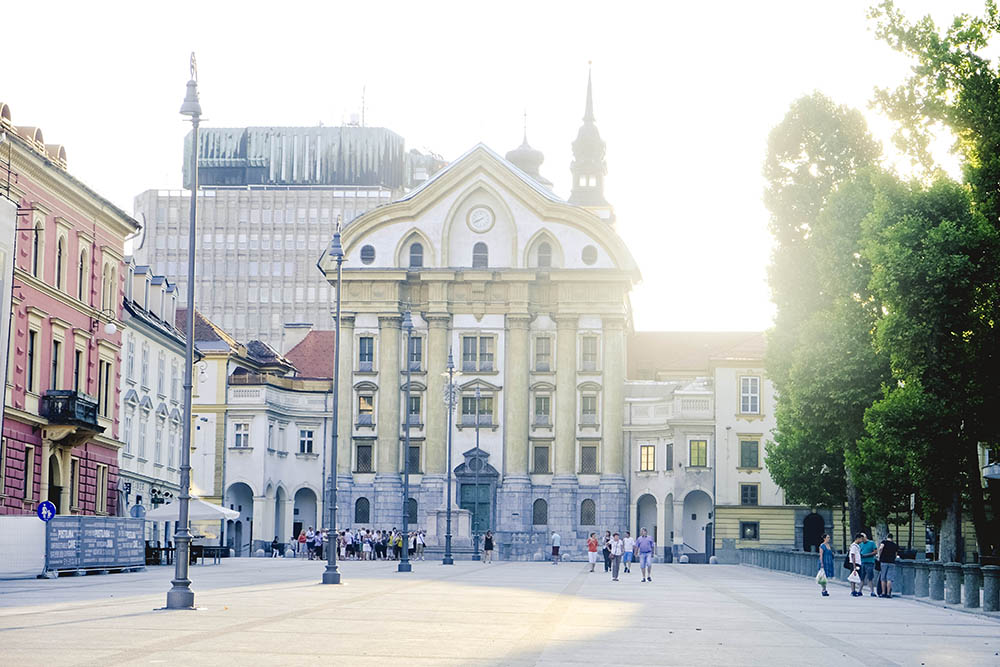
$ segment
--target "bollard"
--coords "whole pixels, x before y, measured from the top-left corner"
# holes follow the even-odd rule
[[[928,562],[929,574],[929,597],[933,600],[944,600],[944,564],[939,561]]]
[[[945,602],[951,604],[961,604],[962,573],[962,564],[955,562],[944,563],[945,581]]]
[[[985,612],[995,612],[1000,611],[1000,566],[989,565],[981,568],[983,579],[983,600],[982,607]]]
[[[903,560],[897,560],[896,565],[897,572],[899,573],[899,593],[903,595],[914,595],[915,577],[915,570],[913,561]]]
[[[929,593],[928,578],[928,563],[925,561],[914,561],[913,565],[914,577],[914,590],[913,595],[916,597],[928,597]]]
[[[971,609],[980,607],[980,587],[979,582],[981,573],[979,564],[965,564],[962,569],[964,574],[963,607]]]

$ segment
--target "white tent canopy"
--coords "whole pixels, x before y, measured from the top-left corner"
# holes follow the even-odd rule
[[[192,496],[189,503],[189,521],[232,519],[239,518],[239,512],[214,504]],[[165,522],[170,521],[179,521],[180,501],[176,499],[174,502],[146,512],[145,517],[147,521]]]

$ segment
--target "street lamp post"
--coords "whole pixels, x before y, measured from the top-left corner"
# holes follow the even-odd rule
[[[475,393],[475,452],[473,469],[474,475],[473,514],[472,520],[473,526],[473,545],[474,549],[473,560],[477,561],[480,560],[479,549],[479,539],[478,510],[480,497],[479,476],[479,470],[481,466],[481,461],[479,457],[480,441],[480,403],[481,395],[480,390],[477,386]]]
[[[410,447],[410,413],[411,379],[412,367],[410,357],[412,346],[413,325],[410,311],[406,310],[403,315],[402,325],[406,333],[406,384],[404,410],[404,483],[402,529],[403,536],[405,540],[397,570],[399,572],[411,572],[412,568],[408,556],[410,540],[409,531],[409,469]]]
[[[337,472],[339,416],[339,381],[340,361],[342,265],[344,261],[344,253],[341,241],[340,217],[338,217],[336,229],[328,253],[336,262],[337,279],[335,291],[335,341],[333,383],[333,405],[331,461],[328,480],[329,487],[328,526],[327,566],[322,576],[322,584],[341,584],[341,578],[336,560],[338,547],[337,540]]]
[[[184,382],[184,402],[183,425],[180,464],[179,513],[174,536],[175,550],[175,575],[167,595],[166,609],[194,609],[194,592],[190,589],[189,570],[189,554],[192,537],[189,528],[190,476],[190,462],[192,418],[192,404],[195,309],[194,305],[197,201],[199,129],[201,110],[197,87],[197,70],[195,56],[192,52],[190,63],[191,77],[187,84],[186,95],[179,113],[191,117],[192,135],[190,173],[190,210],[187,279],[187,299]]]
[[[451,525],[452,487],[451,469],[452,453],[452,434],[453,428],[452,424],[453,414],[455,408],[456,392],[454,384],[455,370],[452,351],[449,349],[448,363],[447,368],[448,385],[446,389],[446,401],[448,405],[447,459],[447,484],[446,519],[445,552],[442,563],[446,565],[453,565],[454,561],[451,551],[452,540]]]

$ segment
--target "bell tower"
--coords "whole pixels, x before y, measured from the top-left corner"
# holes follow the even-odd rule
[[[590,209],[600,217],[611,223],[614,219],[613,209],[604,197],[604,181],[607,171],[605,158],[606,146],[599,133],[594,121],[591,74],[589,70],[583,123],[572,145],[574,159],[571,164],[572,188],[568,202]]]

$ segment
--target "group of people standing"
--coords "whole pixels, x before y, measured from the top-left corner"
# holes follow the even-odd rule
[[[871,597],[891,598],[896,569],[896,562],[899,552],[899,547],[892,539],[891,533],[887,533],[881,542],[877,544],[864,533],[860,532],[855,536],[844,562],[844,567],[852,572],[848,576],[852,597],[863,597],[865,583],[869,585]],[[834,578],[835,561],[830,534],[824,534],[819,549],[819,571],[817,579],[822,589],[821,596],[829,596],[826,583]]]
[[[590,572],[594,572],[599,550],[603,554],[604,571],[612,573],[612,581],[619,581],[620,566],[624,563],[624,573],[630,573],[632,563],[638,559],[642,576],[641,583],[652,582],[651,569],[655,548],[655,541],[649,536],[646,528],[641,528],[639,539],[632,538],[630,532],[626,531],[623,537],[617,532],[606,531],[604,536],[599,540],[596,533],[591,533],[587,541],[588,557]],[[552,537],[552,564],[558,564],[560,557],[559,553],[561,537],[554,531]]]
[[[404,546],[408,554],[417,560],[424,560],[424,552],[426,544],[426,532],[421,530],[411,531],[405,535],[394,527],[390,530],[350,529],[339,531],[337,538],[340,558],[345,560],[349,559],[360,560],[401,560]]]

